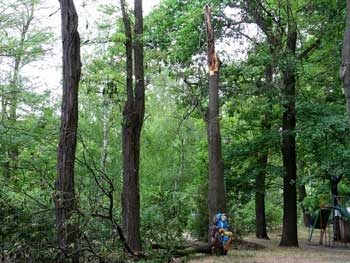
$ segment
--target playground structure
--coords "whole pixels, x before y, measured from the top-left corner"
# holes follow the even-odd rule
[[[320,198],[319,206],[314,213],[311,218],[311,222],[308,241],[311,242],[313,233],[315,229],[320,229],[320,239],[319,244],[332,245],[343,244],[347,245],[350,241],[350,196],[337,196],[322,195]]]

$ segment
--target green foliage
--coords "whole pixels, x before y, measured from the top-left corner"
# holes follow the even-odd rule
[[[173,240],[181,239],[182,234],[186,226],[189,212],[188,208],[188,204],[185,204],[189,197],[185,194],[180,192],[173,192],[162,189],[161,188],[158,192],[154,192],[152,196],[149,197],[148,207],[144,211],[145,222],[151,224],[145,226],[146,235],[152,239],[156,240],[161,243],[167,243]]]
[[[204,21],[204,7],[209,3],[203,0],[199,1],[189,1],[163,0],[157,9],[145,18],[145,45],[152,49],[158,49],[163,52],[161,60],[168,64],[182,64],[187,65],[191,64],[193,58],[196,54],[200,54],[206,49],[206,33]],[[222,16],[223,10],[226,6],[222,1],[211,1],[210,6],[212,10],[214,18],[215,30],[219,37],[221,29],[224,20]]]
[[[207,211],[207,140],[205,132],[205,110],[207,103],[206,40],[203,12],[206,1],[185,1],[165,0],[145,20],[146,79],[147,84],[146,113],[141,142],[140,182],[143,247],[148,250],[152,262],[165,262],[171,259],[173,251],[183,240],[184,236],[206,239],[209,222]],[[84,56],[83,78],[80,85],[79,110],[79,139],[75,172],[79,213],[72,218],[78,224],[80,239],[74,248],[84,250],[91,258],[127,260],[114,225],[108,217],[111,208],[114,221],[120,222],[121,215],[120,200],[122,177],[121,109],[125,100],[124,51],[124,35],[116,6],[105,6],[103,17],[98,25],[100,38],[90,42],[92,53]],[[266,173],[266,218],[269,231],[282,223],[281,180],[283,173],[281,155],[282,78],[281,73],[286,62],[282,49],[273,54],[262,36],[247,45],[247,60],[239,61],[224,57],[221,69],[220,97],[221,125],[225,166],[225,178],[229,212],[234,230],[243,234],[255,231],[255,209],[254,205],[255,179],[262,173]],[[51,197],[57,171],[56,150],[59,126],[58,106],[47,100],[48,94],[38,95],[30,92],[33,83],[20,73],[15,85],[10,85],[14,73],[7,67],[1,76],[0,94],[1,98],[0,146],[1,182],[4,187],[0,191],[0,243],[6,244],[7,251],[35,253],[48,262],[54,258],[57,251],[46,246],[38,249],[32,245],[37,243],[55,246],[55,220]],[[297,131],[298,183],[306,186],[308,196],[301,203],[312,212],[320,203],[320,195],[329,194],[329,175],[344,176],[338,188],[340,194],[349,194],[349,129],[345,119],[345,104],[338,76],[344,19],[344,1],[291,1],[298,24],[299,39],[297,57],[292,61],[297,71]],[[30,6],[31,1],[0,1],[0,41],[2,54],[12,60],[21,55],[21,67],[41,57],[51,36],[38,28],[30,31],[22,44],[19,35],[14,33],[23,23],[23,7]],[[232,1],[212,1],[216,38],[225,41],[235,37],[233,22],[223,12],[228,5],[233,6]],[[277,2],[269,1],[262,4],[284,24],[284,15],[277,12]],[[16,121],[7,119],[11,100],[19,116]],[[273,83],[266,82],[266,65],[274,65]],[[169,246],[167,250],[153,252],[149,245],[153,242]],[[258,162],[262,154],[269,154],[266,166]],[[18,152],[16,158],[8,154]],[[314,48],[305,55],[309,46]]]
[[[243,207],[245,208],[235,210],[230,213],[234,215],[232,225],[235,231],[243,236],[248,233],[254,233],[256,228],[255,209],[255,202],[256,201],[252,200]],[[273,200],[267,199],[265,203],[266,222],[268,231],[272,231],[277,229],[280,227],[282,220],[282,209],[281,204]]]
[[[340,182],[338,186],[338,194],[341,196],[350,196],[350,187],[347,181],[346,183],[344,182]]]
[[[47,207],[38,207],[38,204],[34,201],[28,198],[21,199],[20,195],[13,194],[9,195],[9,188],[2,188],[0,192],[0,245],[3,250],[3,255],[18,254],[22,256],[26,255],[30,258],[36,258],[42,260],[52,258],[56,251],[48,249],[55,243],[55,232],[54,215],[53,210]]]

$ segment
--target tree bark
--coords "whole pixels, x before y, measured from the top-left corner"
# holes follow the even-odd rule
[[[338,185],[342,178],[342,176],[338,176],[332,175],[329,177],[331,190],[332,201],[332,205],[336,207],[336,206],[340,205],[338,203]],[[333,240],[336,240],[334,241],[340,240],[340,228],[339,215],[337,210],[333,209],[332,213],[334,223],[333,224]]]
[[[295,64],[295,56],[297,37],[297,32],[295,22],[292,17],[290,4],[288,1],[287,5],[288,27],[285,69],[283,69],[284,99],[283,107],[284,109],[282,120],[282,154],[284,170],[283,185],[283,202],[284,206],[283,211],[283,226],[282,237],[280,242],[280,246],[293,246],[298,247],[297,224],[297,204],[296,181],[297,177],[296,170],[296,159],[295,136],[296,119],[295,106],[296,89]]]
[[[81,72],[80,47],[80,39],[78,31],[78,17],[73,0],[60,0],[61,18],[63,61],[63,89],[61,111],[61,120],[60,135],[58,149],[58,174],[55,187],[56,191],[55,199],[58,246],[62,252],[59,262],[64,262],[64,254],[68,252],[69,246],[76,241],[76,229],[74,223],[70,221],[76,206],[76,202],[74,188],[74,169],[76,145],[78,118],[78,90]],[[72,260],[77,263],[77,258]]]
[[[267,232],[266,220],[265,205],[265,194],[266,190],[265,187],[266,173],[268,162],[268,145],[264,145],[258,159],[259,171],[256,178],[255,183],[256,190],[255,199],[256,226],[256,237],[263,239],[269,239]],[[265,73],[266,81],[265,86],[268,93],[271,94],[273,87],[274,51],[275,53],[274,47],[269,48],[273,57],[271,64],[267,64],[265,69]],[[272,111],[271,106],[269,105],[265,112],[264,117],[262,124],[262,131],[264,134],[270,132],[271,128],[270,118]],[[268,95],[269,104],[272,99],[270,95]]]
[[[311,216],[309,212],[305,208],[302,203],[303,201],[307,196],[305,185],[303,184],[298,187],[299,191],[299,202],[301,203],[301,207],[303,215],[304,226],[306,227],[310,227],[311,225]]]
[[[127,71],[126,81],[127,95],[127,100],[124,107],[123,114],[122,134],[123,138],[123,179],[122,204],[123,230],[126,236],[130,248],[137,251],[141,250],[140,233],[140,200],[139,177],[140,140],[145,108],[144,98],[145,94],[143,55],[143,27],[142,4],[142,0],[134,0],[134,7],[135,24],[134,31],[134,42],[132,38],[131,22],[126,10],[126,4],[124,0],[121,0],[122,11],[126,37],[126,43],[125,41],[127,59],[126,63]],[[133,68],[135,73],[135,90],[133,87]]]
[[[268,235],[267,234],[266,224],[265,203],[265,187],[266,169],[268,156],[267,153],[261,156],[258,161],[259,165],[259,171],[256,178],[255,185],[256,183],[255,202],[256,224],[256,237],[262,239],[269,239]]]
[[[207,34],[208,52],[209,78],[209,103],[206,116],[207,122],[208,145],[209,161],[209,179],[208,183],[209,185],[208,198],[209,218],[209,222],[211,222],[215,214],[219,212],[226,212],[226,198],[224,180],[224,167],[221,149],[221,140],[219,118],[219,61],[215,50],[214,31],[211,22],[211,14],[210,9],[207,5],[205,8],[205,17]]]
[[[340,70],[340,76],[342,81],[343,87],[343,92],[345,96],[346,102],[346,108],[348,115],[348,123],[350,126],[350,0],[346,0],[346,26],[344,36],[342,52],[342,62]]]
[[[152,244],[152,249],[160,249],[167,250],[172,249],[172,255],[176,257],[181,257],[199,253],[206,254],[212,254],[212,250],[210,245],[206,242],[194,241],[196,242],[188,242],[183,245],[176,247],[169,247],[158,244]]]

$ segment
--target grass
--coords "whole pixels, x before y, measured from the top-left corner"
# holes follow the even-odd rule
[[[270,240],[259,240],[252,236],[244,237],[244,241],[252,242],[262,246],[265,248],[253,250],[238,247],[230,250],[227,256],[223,256],[219,257],[215,256],[208,256],[198,255],[186,262],[195,263],[218,263],[222,262],[239,263],[308,263],[350,263],[350,243],[334,243],[331,240],[330,245],[319,245],[319,230],[315,230],[311,242],[307,241],[308,235],[308,229],[304,228],[301,228],[298,233],[299,239],[299,248],[286,248],[278,246],[281,238],[280,233],[269,233]]]

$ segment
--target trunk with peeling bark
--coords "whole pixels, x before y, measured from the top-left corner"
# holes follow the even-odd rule
[[[59,262],[63,262],[65,254],[68,250],[71,244],[74,244],[76,240],[76,230],[74,222],[71,222],[71,217],[75,210],[76,202],[74,188],[74,169],[76,145],[78,118],[78,90],[81,72],[80,49],[80,39],[78,31],[78,17],[73,0],[60,0],[63,56],[63,88],[61,112],[61,122],[60,135],[58,149],[58,174],[55,187],[56,191],[55,200],[57,232],[58,245],[62,253]],[[76,258],[72,261],[77,262]]]
[[[205,8],[205,17],[207,33],[208,53],[209,77],[209,102],[206,119],[207,121],[208,148],[209,156],[209,180],[208,182],[209,186],[208,197],[209,219],[211,222],[217,212],[226,212],[226,202],[224,180],[224,167],[221,149],[221,141],[219,117],[219,61],[215,50],[214,31],[211,22],[211,14],[210,9],[207,5]]]
[[[126,4],[124,0],[121,0],[122,12],[126,38],[125,44],[126,50],[126,66],[127,74],[126,78],[127,100],[125,104],[123,112],[122,135],[123,145],[122,149],[123,153],[123,179],[122,204],[123,230],[126,236],[127,242],[132,250],[141,250],[140,233],[140,200],[139,177],[140,141],[145,108],[144,96],[145,94],[143,57],[143,27],[142,4],[142,0],[134,0],[134,7],[135,24],[134,29],[134,40],[132,36],[131,22],[126,9]],[[133,74],[135,78],[135,83],[133,83]]]

